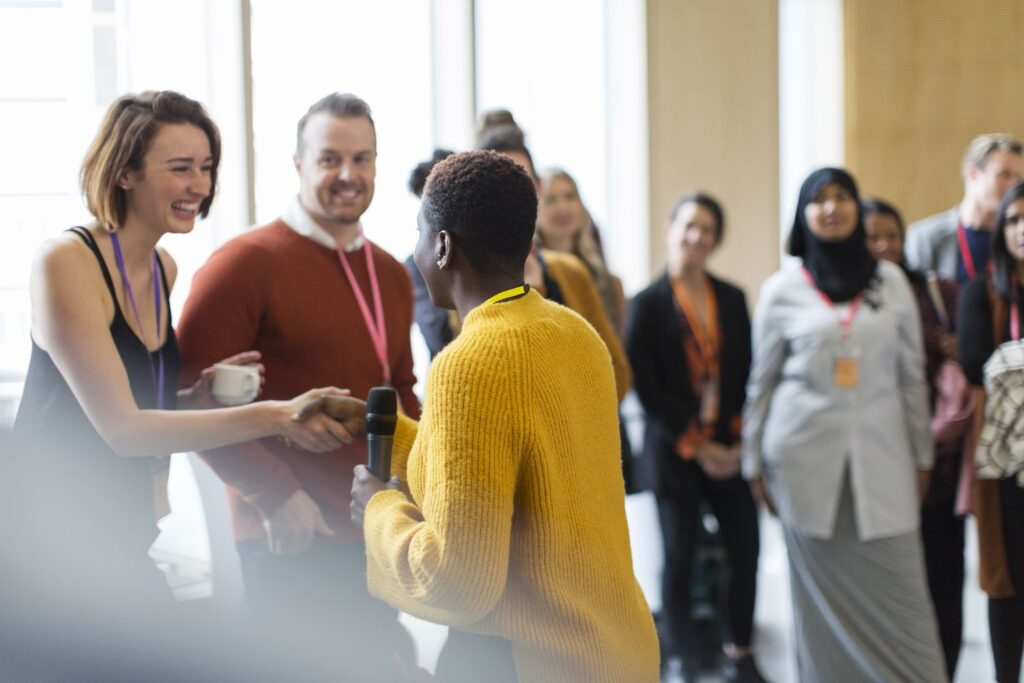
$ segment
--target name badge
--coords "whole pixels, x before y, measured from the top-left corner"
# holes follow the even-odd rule
[[[858,383],[859,365],[859,361],[857,357],[853,355],[844,355],[836,358],[834,369],[834,383],[836,387],[849,389],[857,387]]]
[[[719,416],[720,400],[719,386],[717,380],[709,379],[705,382],[701,397],[700,414],[700,420],[703,425],[714,425],[717,421]]]

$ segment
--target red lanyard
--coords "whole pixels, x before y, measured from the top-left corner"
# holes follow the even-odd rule
[[[849,341],[852,322],[859,308],[861,300],[861,295],[857,294],[853,299],[845,315],[839,321],[842,339],[845,344]],[[822,300],[829,308],[834,310],[835,306],[833,301],[816,286],[811,275],[806,267],[802,267],[803,273],[808,282],[817,292]]]
[[[367,266],[374,306],[375,316],[370,313],[369,306],[348,262],[346,254],[341,248],[337,249],[339,259],[358,304],[377,357],[382,366],[385,384],[391,384],[391,373],[387,355],[387,336],[380,288],[371,251],[371,243],[364,238],[363,249],[365,253]],[[363,236],[360,228],[359,235]]]
[[[957,232],[960,254],[968,281],[972,280],[976,277],[977,271],[967,239],[966,232],[962,222],[958,222]],[[992,264],[989,262],[989,271],[991,271]]]

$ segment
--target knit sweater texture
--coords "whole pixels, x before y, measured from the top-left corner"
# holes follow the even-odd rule
[[[469,632],[502,637],[511,642],[519,681],[641,682],[658,680],[658,645],[651,614],[634,575],[624,505],[615,384],[607,349],[592,328],[577,314],[532,292],[519,299],[477,308],[466,317],[461,335],[436,357],[428,373],[422,422],[401,417],[395,437],[392,472],[408,484],[408,493],[391,489],[372,496],[364,515],[370,592],[407,613]]]
[[[350,389],[355,397],[365,398],[370,388],[381,383],[384,376],[353,292],[335,252],[292,230],[281,220],[250,231],[230,241],[215,252],[195,276],[177,331],[183,362],[182,386],[191,386],[202,369],[226,357],[247,350],[260,350],[267,380],[260,399],[289,399],[315,387],[334,386]],[[300,487],[316,501],[337,542],[360,542],[359,531],[351,524],[349,506],[353,467],[366,460],[366,443],[360,440],[329,453],[313,453],[289,446],[274,437],[206,451],[201,455],[227,485],[237,541],[265,539],[262,520],[273,513]],[[409,332],[412,319],[412,285],[405,267],[380,248],[369,243],[349,255],[348,261],[367,301],[372,301],[364,249],[371,248],[381,289],[388,340],[387,350],[393,381],[407,414],[418,416],[418,402],[411,389],[415,383]]]

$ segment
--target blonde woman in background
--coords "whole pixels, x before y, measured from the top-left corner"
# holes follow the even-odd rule
[[[621,280],[608,271],[596,226],[581,199],[576,182],[568,172],[559,168],[550,168],[541,174],[541,202],[539,207],[537,236],[542,247],[555,251],[573,254],[585,264],[593,279],[601,298],[604,309],[615,329],[621,333],[625,310],[625,298]]]

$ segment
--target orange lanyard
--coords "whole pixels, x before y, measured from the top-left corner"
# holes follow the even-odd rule
[[[706,281],[704,295],[706,325],[701,325],[688,293],[681,281],[673,280],[671,282],[675,298],[691,331],[696,342],[701,356],[709,372],[717,373],[718,351],[720,347],[719,331],[717,321],[717,303],[711,283]]]

